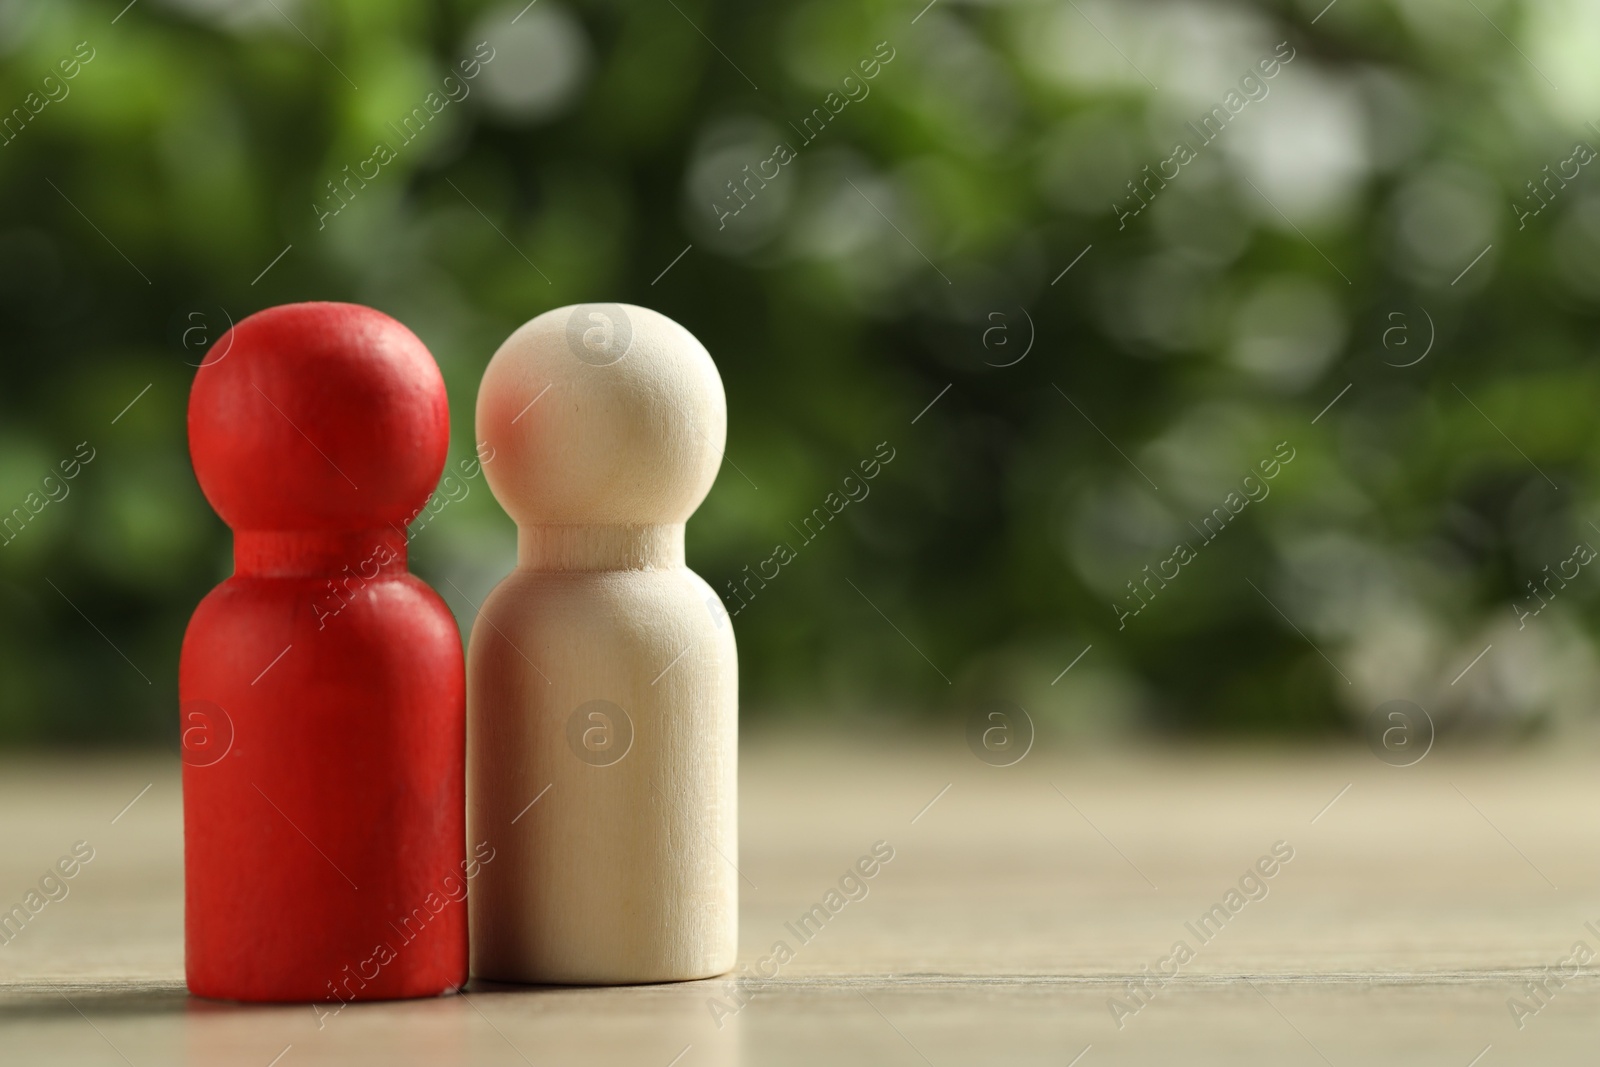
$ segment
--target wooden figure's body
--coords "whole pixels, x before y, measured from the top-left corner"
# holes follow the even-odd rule
[[[193,994],[234,1000],[324,1002],[334,1010],[345,1001],[436,995],[466,982],[466,862],[464,834],[464,677],[458,629],[439,595],[406,570],[406,523],[424,503],[445,462],[449,427],[442,378],[422,343],[387,315],[354,305],[304,304],[273,308],[243,320],[217,342],[194,380],[189,415],[191,455],[206,498],[235,531],[235,574],[201,601],[186,632],[179,671],[183,718],[187,978]]]
[[[642,983],[710,977],[731,969],[737,946],[737,663],[731,623],[711,588],[684,565],[684,522],[706,496],[720,463],[726,420],[721,382],[707,352],[681,326],[652,311],[622,305],[587,305],[548,312],[512,334],[487,369],[478,400],[478,433],[496,459],[484,468],[493,492],[519,525],[519,565],[486,600],[472,630],[468,659],[469,835],[495,839],[498,859],[471,884],[473,973],[504,981],[582,984]]]

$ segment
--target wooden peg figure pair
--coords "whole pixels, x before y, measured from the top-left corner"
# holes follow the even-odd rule
[[[438,594],[408,572],[406,524],[422,510],[445,462],[450,433],[443,378],[425,346],[397,320],[355,304],[309,303],[271,308],[238,322],[210,351],[193,384],[188,415],[191,454],[201,490],[234,533],[234,574],[199,604],[185,636],[181,660],[188,986],[197,995],[236,1000],[334,1002],[436,995],[460,988],[471,973],[512,983],[621,984],[707,978],[732,968],[737,934],[737,664],[731,624],[713,591],[684,564],[684,523],[708,493],[720,465],[727,420],[721,380],[707,351],[677,322],[638,306],[599,303],[551,310],[522,326],[492,356],[477,397],[476,423],[489,487],[518,527],[518,565],[477,609],[465,662],[455,621]]]

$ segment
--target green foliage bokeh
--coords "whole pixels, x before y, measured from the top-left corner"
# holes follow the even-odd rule
[[[728,390],[729,434],[722,475],[689,529],[689,563],[720,591],[788,544],[795,555],[735,616],[745,715],[952,717],[987,699],[1015,700],[1058,734],[1163,730],[1304,733],[1351,729],[1382,699],[1415,699],[1445,720],[1533,725],[1585,715],[1596,678],[1594,577],[1538,585],[1593,527],[1600,178],[1573,161],[1575,143],[1600,144],[1600,85],[1580,45],[1595,22],[1581,4],[1309,3],[724,3],[720,0],[514,4],[147,0],[132,5],[37,2],[0,5],[0,109],[23,108],[0,145],[0,297],[5,355],[0,403],[0,513],[19,506],[85,441],[95,457],[0,550],[0,742],[152,742],[176,735],[176,655],[190,611],[230,571],[230,535],[205,504],[188,466],[183,418],[193,366],[228,322],[272,304],[327,298],[372,304],[411,326],[440,361],[452,399],[453,461],[471,454],[473,398],[486,361],[511,329],[548,308],[583,301],[645,303],[683,322],[714,354]],[[514,562],[515,531],[480,480],[415,538],[414,564],[462,619]],[[1174,178],[1134,189],[1282,41],[1294,54]],[[391,131],[482,43],[495,57],[407,144]],[[1197,529],[1283,441],[1294,456],[1212,541]],[[895,458],[812,541],[798,529],[883,445]],[[396,155],[333,216],[330,185],[381,141]],[[1194,549],[1173,580],[1129,592],[1183,540]],[[781,143],[792,150],[775,177],[729,193]],[[64,84],[58,66],[82,41],[94,55]],[[69,91],[33,113],[51,75]]]

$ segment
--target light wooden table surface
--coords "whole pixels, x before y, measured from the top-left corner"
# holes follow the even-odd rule
[[[873,736],[827,743],[770,737],[747,745],[742,759],[742,963],[754,964],[782,939],[794,952],[774,978],[748,984],[742,1009],[723,982],[599,990],[478,986],[442,1000],[353,1006],[321,1022],[309,1007],[247,1007],[190,1000],[182,989],[180,796],[175,758],[11,758],[0,765],[0,905],[10,907],[79,839],[91,843],[96,858],[0,952],[0,1062],[125,1064],[561,1064],[648,1067],[748,1064],[1210,1064],[1594,1064],[1600,1024],[1600,900],[1600,787],[1587,746],[1461,755],[1439,750],[1409,769],[1386,766],[1362,749],[1035,753],[1009,769],[982,765],[958,741],[944,746]],[[806,944],[789,930],[877,840],[893,846],[894,858]],[[1189,928],[1280,841],[1294,852],[1207,943]],[[1159,967],[1181,939],[1194,956],[1135,1013],[1114,1017],[1112,997],[1134,1009],[1127,982]],[[1578,942],[1595,956],[1569,964]]]

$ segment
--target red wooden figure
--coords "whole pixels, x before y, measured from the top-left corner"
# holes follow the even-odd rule
[[[445,385],[430,352],[406,327],[376,310],[349,304],[305,303],[271,308],[244,319],[216,342],[194,379],[187,413],[191,456],[200,487],[234,534],[234,574],[199,603],[185,635],[179,672],[183,722],[187,982],[195,995],[238,1000],[327,1002],[435,995],[459,988],[468,979],[466,881],[464,822],[464,674],[459,629],[441,597],[407,570],[405,525],[423,507],[445,464],[449,433]]]

